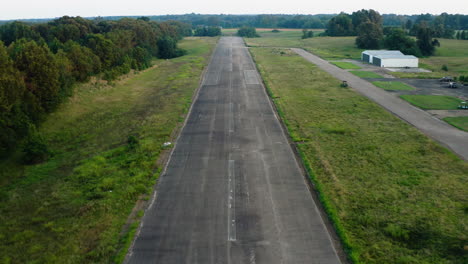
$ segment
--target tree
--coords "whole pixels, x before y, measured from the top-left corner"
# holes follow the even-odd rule
[[[238,36],[250,38],[259,37],[259,35],[257,33],[255,28],[254,27],[244,26],[240,28],[237,33]]]
[[[464,30],[463,30],[460,35],[460,39],[464,40],[467,39],[468,36],[467,35]]]
[[[53,54],[46,45],[39,45],[34,41],[27,41],[25,38],[13,43],[9,48],[10,54],[14,61],[14,66],[24,74],[25,78],[26,87],[38,100],[43,109],[47,112],[51,112],[60,103],[59,92],[60,86],[58,65]]]
[[[407,30],[411,30],[412,26],[413,28],[413,24],[412,20],[408,19],[405,24],[405,29]]]
[[[358,37],[356,39],[356,44],[358,48],[367,49],[376,49],[380,48],[383,35],[382,27],[379,25],[370,21],[368,21],[359,25],[358,30],[357,28],[358,33]]]
[[[75,42],[70,40],[65,45],[65,51],[68,58],[72,64],[72,75],[77,81],[82,82],[88,81],[91,76],[101,71],[101,64],[100,60],[98,56],[94,54],[92,50],[86,47],[82,46]]]
[[[41,38],[39,34],[33,30],[30,26],[22,22],[18,22],[17,21],[7,24],[6,24],[0,27],[0,40],[2,40],[6,46],[8,46],[13,42],[22,38],[24,38],[30,40],[38,40]]]
[[[351,17],[348,14],[342,13],[337,16],[333,17],[328,23],[327,25],[326,34],[330,36],[351,36],[355,34],[353,25]]]
[[[21,73],[14,67],[13,62],[7,53],[7,49],[0,40],[0,132],[0,157],[4,157],[16,144],[18,137],[18,128],[16,124],[21,120],[22,114],[18,109],[25,90],[25,85]]]
[[[168,59],[180,56],[182,56],[185,52],[177,47],[177,42],[173,39],[170,37],[166,36],[158,40],[159,56],[159,57],[164,59]]]
[[[402,29],[398,28],[394,28],[384,37],[383,44],[386,49],[393,50],[399,50],[405,54],[412,55],[420,57],[422,52],[420,52],[415,40],[409,37]]]
[[[303,29],[302,32],[303,32],[302,39],[312,38],[314,33],[312,32],[314,31],[308,31],[307,29]]]
[[[422,23],[418,26],[417,33],[417,45],[423,56],[429,56],[434,54],[435,50],[435,43],[433,42],[432,35],[432,30],[428,27],[426,23]]]

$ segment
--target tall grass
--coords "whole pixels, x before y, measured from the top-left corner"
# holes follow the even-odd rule
[[[109,263],[132,240],[132,230],[139,218],[127,219],[137,200],[145,200],[151,192],[163,165],[158,159],[164,151],[162,144],[170,139],[175,129],[181,124],[190,105],[192,96],[199,83],[201,73],[216,42],[213,38],[190,38],[181,42],[180,46],[188,50],[188,55],[170,60],[157,60],[152,68],[116,82],[112,85],[106,85],[96,81],[78,87],[76,94],[44,123],[40,130],[54,155],[48,162],[32,166],[24,166],[19,163],[20,154],[0,163],[0,253],[0,263]],[[122,226],[130,224],[129,228],[122,234]],[[121,261],[123,252],[114,260]]]

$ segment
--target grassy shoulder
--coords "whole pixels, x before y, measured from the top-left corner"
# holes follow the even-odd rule
[[[351,71],[349,72],[361,78],[382,78],[384,77],[376,73],[367,71]]]
[[[340,82],[292,52],[281,55],[273,48],[251,48],[252,52],[268,89],[292,138],[296,142],[304,162],[320,194],[321,199],[354,263],[463,263],[466,240],[466,175],[468,165],[409,125],[384,110],[379,106],[348,88],[340,88]]]
[[[185,56],[169,60],[157,60],[152,68],[119,81],[110,86],[96,81],[76,87],[75,95],[57,111],[50,116],[40,129],[53,153],[53,157],[45,163],[32,166],[22,166],[17,156],[0,163],[0,242],[0,263],[25,263],[33,261],[39,263],[108,263],[112,261],[118,250],[128,244],[129,234],[120,234],[136,201],[148,197],[163,165],[156,162],[164,149],[161,144],[172,139],[171,135],[181,123],[191,103],[192,96],[199,83],[202,71],[216,42],[216,38],[188,38],[179,44],[189,53]]]
[[[374,85],[385,90],[401,91],[410,90],[415,90],[414,88],[408,85],[401,82],[391,81],[393,82],[383,81],[376,81],[371,83],[375,84]]]
[[[456,109],[461,104],[462,100],[455,97],[450,96],[434,95],[402,95],[399,97],[418,107],[422,109],[429,110],[452,110]]]
[[[350,62],[329,62],[337,66],[342,69],[360,69],[362,68]]]
[[[453,126],[465,131],[468,131],[468,116],[461,116],[457,117],[447,117],[443,119],[445,121]]]

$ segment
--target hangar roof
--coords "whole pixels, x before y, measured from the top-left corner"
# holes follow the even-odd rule
[[[362,52],[373,56],[384,55],[404,55],[401,51],[397,50],[367,50]]]

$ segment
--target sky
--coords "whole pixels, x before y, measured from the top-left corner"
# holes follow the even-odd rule
[[[306,0],[233,0],[229,1],[217,0],[99,0],[2,0],[0,7],[0,20],[35,18],[51,18],[60,17],[65,15],[72,16],[92,17],[97,16],[129,16],[197,13],[204,14],[334,14],[342,11],[349,13],[362,9],[374,9],[381,13],[410,14],[418,14],[425,13],[438,14],[446,12],[450,14],[468,14],[468,0],[448,0],[442,1],[422,0],[388,0],[384,1],[374,0],[322,0],[318,1]]]

